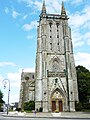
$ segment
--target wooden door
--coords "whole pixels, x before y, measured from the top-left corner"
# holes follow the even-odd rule
[[[53,113],[56,109],[56,101],[52,101],[52,111]]]
[[[63,106],[62,101],[59,101],[59,112],[62,112],[63,110]]]

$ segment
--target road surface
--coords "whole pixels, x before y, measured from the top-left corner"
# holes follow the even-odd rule
[[[6,117],[2,116],[2,113],[0,113],[0,120],[90,120],[90,119],[79,119],[81,118],[77,119],[73,119],[67,118],[69,119],[59,118],[23,118],[23,116],[19,117]]]

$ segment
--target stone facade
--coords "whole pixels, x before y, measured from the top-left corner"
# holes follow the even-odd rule
[[[77,79],[75,65],[74,57],[73,52],[73,48],[71,34],[71,30],[68,24],[68,17],[65,10],[63,2],[62,3],[61,13],[60,15],[56,14],[47,14],[46,11],[45,0],[43,3],[42,10],[40,16],[39,24],[37,28],[37,46],[36,59],[36,63],[35,78],[31,79],[32,75],[34,75],[34,73],[25,73],[23,72],[21,76],[21,81],[20,100],[19,104],[23,109],[23,102],[31,100],[35,100],[35,108],[39,110],[41,107],[43,110],[43,112],[51,112],[60,111],[58,112],[65,111],[75,111],[75,101],[78,101],[78,96]]]
[[[24,102],[30,101],[34,101],[35,99],[35,95],[34,97],[35,91],[35,73],[26,72],[22,72],[21,77],[21,82],[20,93],[19,104],[19,108],[22,108],[23,109]]]
[[[42,10],[40,16],[39,25],[37,29],[37,46],[36,61],[36,65],[35,78],[36,76],[35,83],[35,107],[36,109],[43,108],[43,112],[50,112],[50,111],[54,112],[55,110],[60,111],[75,111],[75,101],[78,101],[78,94],[77,81],[75,65],[73,51],[71,34],[71,30],[68,24],[68,17],[65,10],[63,2],[62,1],[61,15],[53,14],[47,14],[46,11],[45,0],[43,3]]]

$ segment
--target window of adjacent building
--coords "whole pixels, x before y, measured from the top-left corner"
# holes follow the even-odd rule
[[[25,80],[29,80],[29,77],[27,76],[25,76]]]
[[[33,80],[34,79],[34,75],[32,75]]]

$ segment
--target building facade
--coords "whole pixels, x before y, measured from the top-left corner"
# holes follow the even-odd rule
[[[58,112],[65,111],[75,111],[75,101],[78,101],[78,94],[77,81],[75,65],[74,57],[73,52],[73,48],[71,34],[71,30],[68,24],[68,19],[69,19],[66,13],[63,2],[62,1],[61,13],[60,15],[56,14],[47,14],[46,10],[45,1],[43,1],[42,11],[41,12],[40,16],[39,25],[37,29],[38,33],[37,34],[37,48],[36,59],[35,84],[35,108],[37,109],[42,108],[43,110],[43,112],[49,112],[60,111]]]
[[[22,72],[21,77],[21,81],[20,92],[19,103],[18,107],[22,109],[23,109],[24,105],[24,102],[33,101],[35,100],[35,94],[34,96],[35,92],[35,73],[31,72]]]
[[[34,73],[26,73],[22,72],[21,79],[21,83],[20,98],[19,105],[22,109],[25,101],[35,100],[35,109],[39,109],[42,108],[44,113],[45,112],[51,112],[60,111],[58,112],[67,111],[75,111],[75,101],[78,101],[78,94],[77,79],[73,51],[72,39],[71,34],[71,29],[68,24],[68,19],[69,19],[66,13],[63,2],[62,1],[61,13],[60,15],[56,14],[47,14],[46,10],[45,1],[43,1],[42,10],[40,16],[39,24],[37,28],[37,44],[36,61],[36,65],[35,74]],[[34,76],[36,77],[31,77]]]

